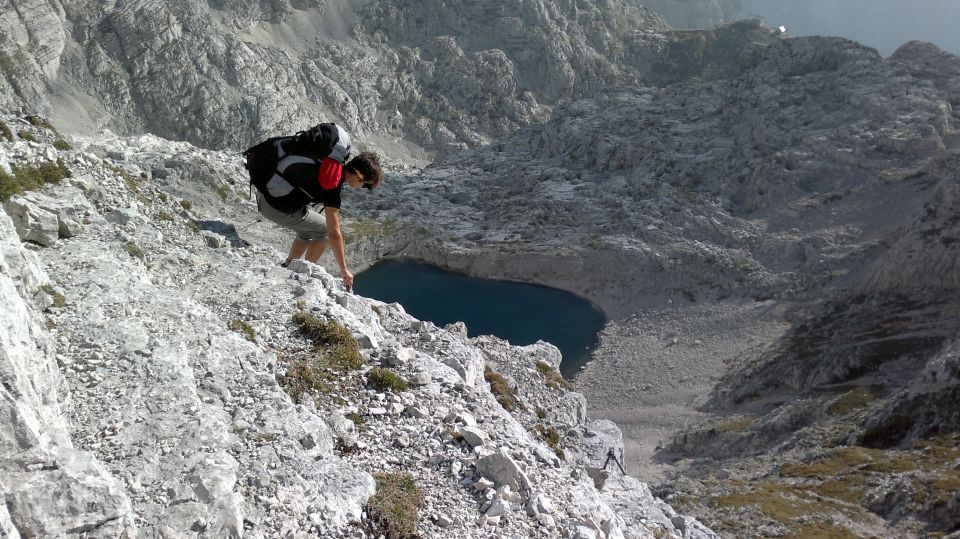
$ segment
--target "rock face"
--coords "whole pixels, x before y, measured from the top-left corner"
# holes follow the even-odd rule
[[[0,82],[4,107],[22,106],[52,116],[59,127],[71,131],[105,127],[128,133],[145,131],[210,147],[244,147],[261,137],[303,128],[322,119],[340,122],[361,139],[416,156],[420,149],[451,150],[499,138],[516,128],[540,120],[560,101],[585,96],[599,88],[637,80],[639,73],[623,61],[632,35],[639,30],[657,31],[669,28],[654,12],[622,0],[599,3],[541,0],[532,3],[444,1],[425,11],[420,3],[391,1],[263,3],[247,0],[229,0],[209,4],[188,1],[111,4],[71,0],[54,5],[44,2],[7,2],[0,20]]]
[[[625,488],[597,490],[583,464],[600,458],[581,438],[587,422],[581,396],[548,384],[537,364],[557,365],[559,351],[545,343],[519,348],[492,337],[468,339],[460,326],[446,329],[413,319],[399,307],[348,294],[322,267],[302,262],[283,269],[276,262],[281,256],[240,221],[254,211],[250,202],[241,202],[240,165],[225,155],[147,136],[127,141],[106,137],[72,140],[77,149],[56,152],[73,174],[44,192],[24,195],[41,212],[74,206],[84,225],[77,235],[42,244],[32,240],[30,222],[20,235],[5,211],[0,216],[0,291],[4,304],[0,349],[5,424],[0,439],[0,493],[4,501],[0,527],[6,536],[122,536],[131,535],[270,536],[277,534],[359,537],[358,525],[378,534],[375,521],[364,517],[367,501],[377,490],[372,474],[410,471],[426,499],[417,528],[424,537],[533,536],[638,537],[716,537],[709,529],[686,524],[642,483],[624,480]],[[321,354],[292,322],[293,312],[343,326],[356,339],[362,366],[333,374],[322,391],[292,392],[289,380],[297,365]],[[514,380],[513,405],[507,410],[485,379],[490,368]],[[21,141],[0,143],[11,158],[25,162],[41,158],[48,146]],[[415,384],[386,391],[371,382],[374,366]],[[222,176],[204,177],[202,170],[224,163]]]

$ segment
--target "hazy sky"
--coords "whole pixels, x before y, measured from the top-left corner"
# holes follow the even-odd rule
[[[841,36],[877,48],[882,55],[888,56],[904,43],[915,39],[932,42],[954,54],[960,54],[960,0],[741,0],[746,14],[763,17],[771,26],[785,25],[792,36],[813,35]]]

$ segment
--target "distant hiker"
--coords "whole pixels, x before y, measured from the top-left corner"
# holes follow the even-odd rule
[[[345,183],[351,187],[372,189],[382,183],[383,175],[377,155],[371,152],[363,152],[350,160],[351,139],[347,131],[333,123],[324,123],[292,136],[271,138],[260,143],[244,152],[251,182],[256,189],[258,211],[265,218],[283,227],[295,231],[296,235],[284,265],[296,259],[302,258],[315,263],[323,253],[329,240],[346,288],[352,290],[354,277],[347,266],[340,222],[341,192]],[[307,206],[323,204],[323,217]]]

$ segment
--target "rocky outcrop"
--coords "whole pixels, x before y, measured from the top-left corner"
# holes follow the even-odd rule
[[[622,0],[597,4],[543,0],[519,7],[511,3],[439,2],[426,11],[415,2],[298,2],[266,5],[248,0],[232,0],[208,5],[185,1],[156,3],[139,1],[109,6],[72,0],[52,6],[44,2],[13,2],[0,19],[0,58],[6,107],[22,106],[51,115],[60,127],[71,132],[106,127],[125,133],[149,132],[212,147],[243,147],[264,136],[299,129],[323,119],[342,123],[361,140],[415,157],[422,157],[421,148],[439,152],[471,146],[502,137],[518,127],[542,120],[559,101],[586,96],[597,89],[637,80],[638,72],[623,62],[630,37],[637,31],[665,31],[668,27],[654,12]]]
[[[25,195],[40,210],[51,212],[68,201],[87,208],[81,233],[27,250],[5,212],[0,222],[4,261],[0,290],[6,303],[3,342],[11,422],[0,473],[5,511],[0,520],[9,535],[148,534],[261,537],[278,533],[354,537],[357,524],[375,531],[377,522],[365,516],[366,502],[377,490],[372,474],[408,471],[425,496],[417,531],[427,537],[545,534],[560,537],[715,537],[706,527],[684,520],[639,482],[621,481],[625,488],[597,489],[583,465],[601,459],[583,439],[588,423],[582,397],[546,380],[538,363],[554,369],[560,354],[546,343],[520,348],[491,337],[468,339],[463,325],[441,328],[412,318],[400,307],[348,294],[324,268],[303,262],[280,268],[278,252],[264,245],[264,237],[242,221],[255,213],[250,202],[241,202],[241,167],[223,154],[147,136],[122,142],[117,139],[72,139],[77,149],[57,152],[72,176],[44,192]],[[285,391],[299,361],[314,361],[318,352],[290,320],[295,312],[343,326],[358,344],[361,367],[332,373],[317,390],[289,394]],[[18,160],[38,159],[44,144],[4,143],[4,153]],[[491,372],[509,377],[514,405],[491,392]],[[384,370],[410,384],[389,390],[370,381]],[[224,164],[222,176],[205,176],[203,170]],[[36,292],[49,279],[49,291]],[[69,491],[67,499],[50,495]]]

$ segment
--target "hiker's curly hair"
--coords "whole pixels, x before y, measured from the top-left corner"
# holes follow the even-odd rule
[[[378,156],[372,152],[362,152],[350,160],[344,167],[347,171],[360,173],[364,179],[364,183],[371,188],[379,186],[383,180],[383,172],[381,168]]]

